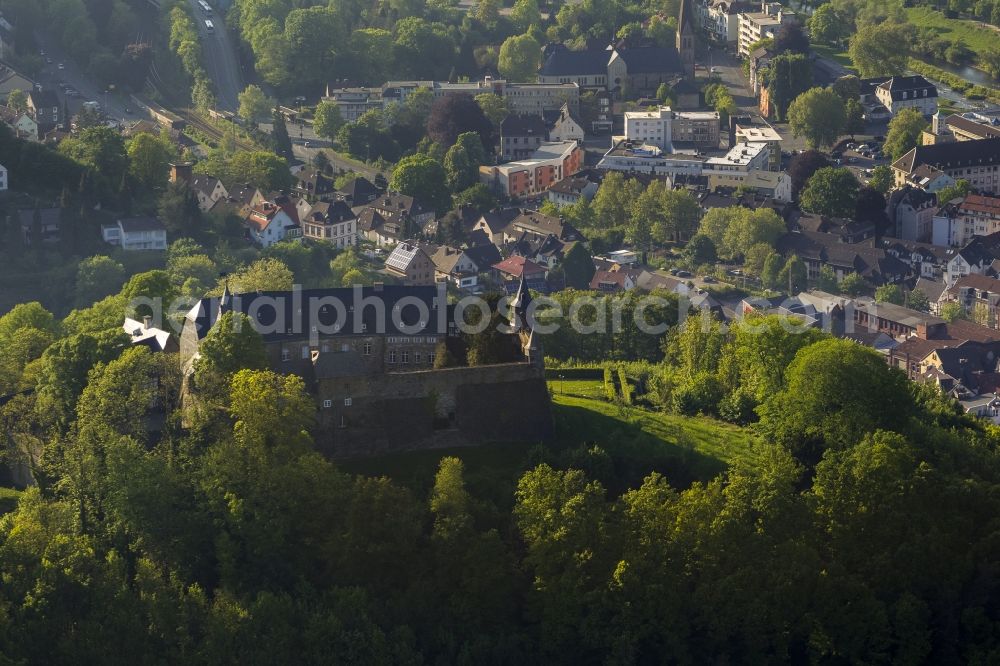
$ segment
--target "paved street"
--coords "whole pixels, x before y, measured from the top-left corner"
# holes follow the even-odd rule
[[[196,0],[189,1],[196,20],[203,47],[204,64],[209,76],[215,85],[218,109],[235,112],[238,106],[237,97],[244,88],[243,75],[234,45],[226,27],[224,17],[215,11],[209,16],[205,15]],[[206,19],[211,20],[214,25],[214,31],[210,34],[205,23]]]

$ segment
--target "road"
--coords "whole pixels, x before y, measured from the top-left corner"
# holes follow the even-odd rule
[[[129,102],[127,96],[111,91],[106,91],[97,85],[69,58],[59,49],[58,45],[45,34],[36,33],[36,41],[52,62],[46,64],[35,80],[45,89],[55,91],[61,102],[67,102],[71,114],[76,115],[84,101],[97,101],[105,115],[117,121],[130,120],[138,120],[146,116]],[[62,84],[68,84],[80,92],[81,97],[67,97],[62,88]],[[58,70],[58,64],[63,64],[64,68]]]
[[[313,126],[311,120],[306,120],[300,123],[292,121],[287,123],[287,130],[292,141],[294,157],[309,165],[319,152],[323,152],[336,171],[352,171],[360,174],[371,180],[377,174],[378,170],[355,160],[350,160],[339,155],[333,150],[332,143],[328,140],[318,137],[313,130]],[[267,133],[272,133],[271,123],[259,123],[258,128]]]
[[[223,16],[213,12],[211,17],[204,14],[196,0],[189,0],[198,28],[202,43],[204,65],[209,76],[214,83],[218,109],[236,112],[238,107],[237,95],[244,90],[244,79],[234,42],[228,33]],[[209,33],[205,23],[206,19],[211,20],[214,25],[214,31]]]

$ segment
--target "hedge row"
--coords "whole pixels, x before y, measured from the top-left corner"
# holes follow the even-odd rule
[[[547,368],[545,371],[545,376],[547,380],[565,379],[568,380],[600,380],[605,376],[604,371],[600,368]]]
[[[613,374],[610,368],[604,368],[603,375],[604,386],[607,399],[611,402],[616,402],[617,394],[614,384]]]
[[[625,405],[633,405],[633,388],[630,384],[626,375],[624,367],[618,367],[617,369],[622,399]]]

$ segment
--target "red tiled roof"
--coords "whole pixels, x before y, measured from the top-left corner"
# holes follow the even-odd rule
[[[514,255],[505,260],[493,265],[492,268],[514,277],[518,277],[545,273],[545,269],[532,261],[523,257],[518,255]]]

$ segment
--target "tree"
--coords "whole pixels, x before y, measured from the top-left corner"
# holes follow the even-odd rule
[[[788,121],[795,137],[804,136],[812,149],[823,145],[832,146],[843,131],[846,116],[844,102],[836,93],[827,88],[813,88],[798,96],[791,104],[788,111]]]
[[[207,78],[200,77],[196,78],[191,90],[191,101],[198,110],[205,112],[213,108],[218,104],[210,82]]]
[[[864,280],[860,274],[856,273],[851,273],[843,277],[840,283],[841,292],[850,297],[856,297],[864,293],[867,288]]]
[[[108,126],[85,128],[78,136],[65,139],[59,144],[59,151],[88,168],[95,179],[107,190],[120,184],[129,162],[124,143],[120,134]]]
[[[7,98],[7,107],[15,111],[21,113],[27,110],[27,94],[22,90],[15,88],[10,91]]]
[[[782,23],[774,39],[774,50],[779,54],[790,53],[806,55],[810,53],[810,48],[809,39],[798,22],[792,21]]]
[[[453,199],[455,206],[459,206],[467,205],[478,211],[487,211],[497,207],[498,203],[497,198],[489,187],[483,183],[477,183],[466,189],[456,194]]]
[[[138,134],[129,141],[127,147],[127,152],[129,160],[129,174],[145,188],[152,191],[161,189],[166,185],[170,160],[174,158],[174,152],[172,144],[154,135],[144,132]]]
[[[799,198],[803,210],[832,217],[850,218],[854,214],[859,184],[851,171],[845,168],[825,167],[816,172],[808,181]]]
[[[261,258],[228,277],[229,290],[233,293],[243,293],[259,291],[286,291],[291,290],[295,281],[293,273],[286,264],[276,258]],[[222,280],[214,291],[215,295],[221,294],[227,280]]]
[[[444,211],[450,208],[451,199],[447,187],[447,177],[444,167],[437,161],[425,155],[418,154],[407,157],[399,161],[393,171],[390,181],[390,189],[414,197],[430,208],[440,211]]]
[[[222,383],[226,383],[232,375],[243,369],[260,370],[267,368],[267,358],[262,337],[253,327],[253,323],[244,313],[228,311],[224,313],[209,331],[199,346],[199,354],[194,366],[196,382],[200,385],[218,380]]]
[[[493,93],[483,93],[476,96],[475,100],[488,120],[492,125],[494,129],[498,129],[502,121],[509,113],[506,100],[502,97]]]
[[[761,281],[764,286],[769,289],[775,289],[781,286],[780,278],[780,274],[786,262],[780,255],[772,251],[767,257],[764,262],[761,274]]]
[[[780,119],[785,118],[790,104],[813,85],[813,64],[807,56],[800,53],[784,53],[773,58],[768,73],[768,89],[775,108],[775,116]]]
[[[800,192],[807,182],[818,170],[830,166],[830,162],[821,152],[814,150],[807,150],[796,155],[790,160],[788,171],[791,181],[793,198],[798,199]]]
[[[892,284],[884,284],[875,289],[875,301],[881,303],[889,303],[899,305],[903,305],[905,300],[902,289],[898,285]]]
[[[831,88],[846,102],[851,99],[860,99],[860,79],[856,76],[852,74],[839,77],[831,84]]]
[[[816,288],[827,293],[836,294],[840,293],[840,286],[837,281],[835,273],[829,265],[823,265],[820,270],[816,283]]]
[[[171,235],[197,235],[203,233],[202,222],[202,215],[197,196],[192,189],[183,181],[169,183],[160,198],[157,209],[158,216]]]
[[[831,2],[820,6],[813,13],[808,22],[809,33],[813,41],[828,44],[838,44],[847,34],[847,24]]]
[[[518,36],[512,36],[505,40],[499,51],[498,68],[501,74],[508,80],[515,82],[532,81],[536,80],[541,54],[541,46],[529,33]]]
[[[704,234],[698,233],[690,239],[684,250],[684,254],[692,264],[697,265],[711,263],[716,260],[716,248],[711,238]]]
[[[477,19],[488,26],[494,26],[500,17],[500,9],[501,3],[497,0],[478,0],[476,7],[476,11],[475,15]]]
[[[888,366],[878,352],[847,340],[825,339],[798,351],[787,371],[785,389],[771,396],[760,408],[762,430],[807,461],[815,464],[824,448],[845,448],[860,440],[862,436],[878,429],[894,430],[903,427],[913,410],[905,375],[897,369]]]
[[[431,139],[445,147],[449,147],[454,144],[460,134],[467,132],[476,132],[484,146],[492,146],[492,126],[481,108],[471,96],[463,94],[443,96],[434,101],[427,123],[427,132]]]
[[[966,318],[966,314],[961,304],[956,301],[950,301],[941,305],[939,309],[939,313],[942,318],[949,323],[952,323],[957,320]]]
[[[864,133],[866,126],[864,116],[864,108],[858,99],[852,98],[846,100],[845,109],[845,123],[844,132],[848,134],[853,138],[856,134]]]
[[[108,295],[118,293],[125,279],[125,268],[118,262],[106,256],[95,256],[82,260],[78,266],[75,290],[75,306],[79,308],[87,307]]]
[[[478,176],[478,165],[473,163],[465,147],[458,142],[446,152],[443,164],[448,186],[453,192],[463,191],[475,184]]]
[[[861,26],[850,40],[849,53],[852,62],[862,78],[869,78],[881,76],[898,76],[904,73],[908,59],[908,50],[900,46],[909,42],[904,27],[888,23]]]
[[[521,31],[527,32],[530,27],[535,25],[539,25],[541,21],[541,16],[537,0],[516,0],[510,14],[510,18]]]
[[[886,199],[880,192],[866,186],[860,188],[857,192],[853,218],[859,221],[870,222],[875,225],[877,235],[882,235],[888,226],[889,222],[886,212]]]
[[[576,241],[565,255],[562,264],[566,285],[571,288],[583,290],[588,289],[595,272],[594,262],[589,252],[583,243]]]
[[[334,139],[340,129],[345,123],[338,105],[334,103],[326,101],[321,101],[317,106],[315,111],[313,124],[315,133],[320,136],[330,140]]]
[[[238,94],[238,111],[240,116],[252,124],[256,123],[271,116],[272,110],[275,106],[275,100],[266,96],[261,88],[250,83],[242,92]]]
[[[954,185],[944,187],[936,193],[939,205],[953,200],[957,198],[964,198],[969,194],[970,188],[970,184],[968,180],[962,179],[958,179]]]
[[[884,195],[888,193],[894,186],[894,178],[890,167],[886,165],[879,165],[874,168],[868,182],[868,186],[873,189]]]
[[[930,308],[930,302],[928,297],[921,289],[914,289],[906,293],[905,302],[905,306],[912,309],[923,312],[928,312]]]
[[[890,120],[883,148],[885,152],[893,161],[900,158],[920,143],[923,130],[928,126],[920,110],[913,108],[904,108]]]
[[[787,289],[790,296],[794,296],[807,287],[807,273],[805,265],[797,255],[793,255],[787,259],[778,276],[778,281],[782,289]]]

